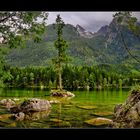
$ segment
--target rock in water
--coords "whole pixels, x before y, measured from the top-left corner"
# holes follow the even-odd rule
[[[109,116],[114,114],[111,112],[94,112],[96,113],[92,113],[92,115],[98,116],[102,116],[100,117],[105,116]]]
[[[95,118],[88,120],[87,120],[84,122],[90,125],[97,126],[104,126],[105,125],[110,126],[112,124],[112,120],[106,118],[98,117],[99,118]]]
[[[13,100],[9,99],[2,99],[0,102],[0,104],[4,106],[9,109],[15,105],[15,102]]]
[[[33,99],[28,99],[28,100],[23,102],[20,106],[20,107],[23,113],[24,112],[34,112],[45,111],[51,108],[51,106],[49,102],[49,101],[41,99],[31,98]]]
[[[62,90],[51,90],[51,94],[50,92],[51,96],[62,97],[72,97],[76,96],[72,93],[68,91]]]
[[[111,125],[115,128],[133,128],[137,127],[140,122],[140,86],[139,89],[135,90],[132,90],[130,95],[124,104],[117,105],[114,109],[114,114],[113,125]]]
[[[30,99],[29,99],[25,101],[19,105],[13,108],[11,108],[11,112],[13,113],[18,112],[24,112],[22,113],[30,112],[34,112],[45,111],[51,108],[51,106],[49,102],[49,101],[41,99],[32,98]]]
[[[13,116],[17,121],[21,121],[24,120],[25,114],[22,112],[20,112],[18,113]]]
[[[61,102],[57,100],[50,100],[50,102],[49,100],[50,104],[57,104]]]
[[[34,117],[33,117],[33,112],[34,113],[36,112],[49,111],[51,107],[51,105],[49,101],[41,99],[40,99],[33,98],[29,99],[25,101],[19,105],[16,106],[10,109],[11,112],[14,113],[14,118],[17,120],[24,120],[25,117],[30,116],[31,116],[31,118],[36,118]],[[35,116],[37,115],[34,115]]]

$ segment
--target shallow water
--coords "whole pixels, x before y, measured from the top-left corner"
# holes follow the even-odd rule
[[[58,104],[52,104],[52,106],[51,110],[48,114],[45,112],[38,113],[34,114],[32,119],[24,121],[15,121],[7,117],[6,116],[4,120],[0,118],[0,127],[3,128],[96,128],[96,127],[85,123],[86,120],[89,120],[94,118],[101,117],[102,116],[97,116],[93,113],[111,112],[113,113],[114,106],[117,104],[123,103],[126,99],[128,97],[128,93],[129,89],[116,90],[114,89],[115,90],[89,91],[72,91],[75,95],[75,97],[71,99],[65,99],[55,98],[55,100],[59,100],[62,102]],[[15,89],[0,89],[0,100],[7,98],[16,98],[20,99],[20,102],[24,100],[24,99],[36,97],[34,98],[41,98],[49,100],[53,100],[52,99],[49,95],[49,91],[39,90],[16,89]],[[10,114],[8,110],[0,106],[0,115],[9,114]],[[108,115],[104,117],[112,119],[113,115]],[[101,126],[99,127],[104,127],[105,129],[105,126]]]

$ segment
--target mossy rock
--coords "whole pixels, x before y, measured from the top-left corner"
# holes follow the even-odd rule
[[[49,120],[52,122],[59,123],[63,121],[55,118],[54,118]]]
[[[13,122],[9,124],[6,126],[9,128],[13,127],[11,128],[16,127],[16,122]]]
[[[9,124],[13,122],[11,118],[13,115],[11,114],[2,114],[4,115],[0,115],[0,122],[2,123]]]
[[[70,122],[67,121],[63,121],[57,126],[62,127],[71,127],[71,126]]]
[[[71,118],[64,118],[65,121],[71,121],[73,119]]]
[[[3,114],[1,115],[0,116],[0,120],[4,120],[9,119],[14,115],[10,114]]]
[[[64,90],[51,90],[51,93],[50,91],[51,96],[56,97],[73,97],[76,96],[72,93],[68,91]]]
[[[86,123],[93,126],[107,126],[105,125],[110,126],[112,124],[112,120],[105,118],[104,118],[98,117],[100,118],[95,118],[88,120],[85,121],[85,123]]]
[[[72,105],[64,105],[62,106],[67,108],[68,106],[68,108],[74,106]]]
[[[98,107],[96,106],[76,106],[79,108],[89,110],[96,109]]]
[[[55,123],[54,126],[55,127],[70,127],[71,126],[70,122],[57,119],[58,118],[53,118],[55,119],[50,119],[50,121]]]
[[[0,109],[0,116],[4,114],[10,113],[9,112],[7,109],[3,108],[4,109]]]
[[[94,112],[96,113],[92,113],[92,115],[99,116],[110,116],[114,114],[111,112]]]
[[[56,118],[57,115],[55,114],[50,114],[50,118]]]

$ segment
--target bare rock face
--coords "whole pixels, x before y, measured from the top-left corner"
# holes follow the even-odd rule
[[[136,128],[140,123],[140,89],[136,89],[138,90],[133,90],[132,89],[131,94],[128,98],[124,104],[117,105],[114,109],[114,116],[113,125],[111,125],[115,128]]]

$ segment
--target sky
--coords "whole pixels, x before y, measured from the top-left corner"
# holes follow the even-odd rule
[[[65,23],[66,24],[68,23],[73,25],[76,26],[78,24],[85,28],[85,29],[89,31],[94,32],[98,31],[102,26],[107,25],[111,22],[113,18],[113,14],[117,13],[115,12],[49,12],[48,21],[47,23],[50,24],[54,23],[56,18],[57,14],[61,14],[60,15]],[[136,16],[140,21],[140,12],[133,12],[134,16]]]

